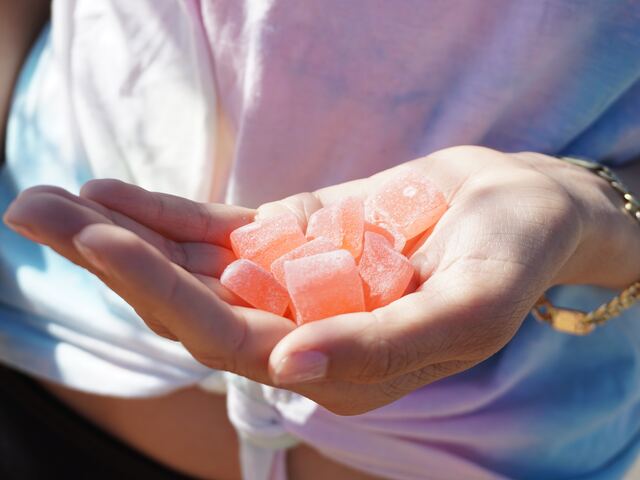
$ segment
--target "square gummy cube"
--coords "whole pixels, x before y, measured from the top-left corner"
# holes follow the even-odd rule
[[[372,232],[381,235],[388,240],[395,250],[399,252],[402,252],[406,244],[406,240],[403,234],[399,232],[397,228],[390,223],[381,221],[380,223],[375,223],[365,222],[364,228],[365,232]]]
[[[292,301],[297,323],[301,324],[341,314],[364,311],[364,300],[362,283],[355,261],[349,252],[345,250],[337,250],[284,262],[286,286]]]
[[[364,206],[361,199],[354,197],[348,197],[336,204],[325,207],[313,213],[309,219],[306,233],[307,239],[312,239],[324,237],[330,241],[339,249],[344,249],[348,251],[356,258],[361,254],[364,228]]]
[[[426,230],[438,221],[447,208],[446,201],[441,191],[424,175],[412,170],[403,173],[391,179],[382,185],[381,188],[368,197],[365,203],[366,220],[373,224],[389,223],[398,229],[404,236],[406,240],[412,239]]]
[[[257,264],[247,259],[238,259],[227,266],[223,272],[220,279],[221,283],[239,297],[254,307],[263,310],[268,311],[281,316],[285,313],[290,300],[286,289],[279,284],[272,275]]]
[[[368,311],[384,306],[400,298],[404,293],[414,274],[414,268],[407,258],[393,248],[386,238],[376,233],[366,231],[363,252],[359,264],[359,271],[364,283],[365,302]]]
[[[237,257],[250,260],[258,264],[266,270],[270,271],[271,264],[278,258],[306,242],[306,239],[297,221],[296,217],[292,214],[284,214],[278,216],[254,221],[235,230],[230,235],[232,248]]]
[[[328,240],[324,237],[318,237],[290,251],[273,262],[271,266],[271,272],[279,283],[286,288],[284,264],[287,261],[309,256],[332,251],[337,249],[336,248],[333,243]]]

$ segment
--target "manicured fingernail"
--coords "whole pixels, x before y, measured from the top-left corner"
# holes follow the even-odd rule
[[[322,379],[326,376],[328,368],[328,358],[325,354],[315,351],[306,351],[304,352],[297,352],[287,356],[279,362],[275,369],[274,376],[274,380],[277,385],[287,385],[304,383],[308,383]]]
[[[80,239],[81,233],[72,239],[74,244],[78,251],[87,262],[96,269],[104,273],[109,273],[107,267],[103,261],[93,250],[83,243],[81,237]]]

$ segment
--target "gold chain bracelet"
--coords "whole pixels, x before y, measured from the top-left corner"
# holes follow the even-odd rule
[[[610,319],[617,316],[640,300],[640,280],[627,288],[617,296],[607,303],[590,312],[586,312],[570,309],[557,307],[551,304],[544,293],[534,306],[532,312],[535,318],[549,324],[555,329],[562,332],[577,335],[585,335],[593,331],[595,327],[604,323]],[[624,201],[624,210],[640,223],[640,203],[612,170],[607,167],[594,162],[583,159],[570,157],[556,157],[562,160],[587,169],[607,181],[622,197]]]

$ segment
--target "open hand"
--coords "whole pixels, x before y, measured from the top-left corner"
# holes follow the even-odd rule
[[[37,187],[24,192],[9,209],[4,220],[23,235],[51,247],[74,262],[93,272],[134,307],[150,328],[164,337],[180,340],[197,360],[212,368],[231,371],[263,383],[273,384],[301,393],[338,414],[355,414],[379,407],[429,383],[469,368],[490,356],[507,343],[542,292],[556,283],[588,283],[617,287],[636,280],[640,266],[621,255],[629,246],[637,227],[619,211],[617,200],[607,185],[592,174],[549,157],[535,154],[505,154],[479,147],[456,147],[410,162],[443,190],[450,206],[435,228],[426,234],[411,257],[420,281],[416,291],[379,310],[337,316],[297,327],[287,318],[245,307],[216,280],[225,266],[233,260],[228,238],[230,231],[253,220],[254,211],[237,207],[197,203],[169,195],[153,193],[113,180],[90,181],[78,197],[55,187]],[[365,197],[403,165],[367,178],[292,197],[259,207],[259,217],[293,211],[303,226],[314,211],[347,196]]]

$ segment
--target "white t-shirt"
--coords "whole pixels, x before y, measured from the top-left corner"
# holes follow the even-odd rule
[[[10,188],[21,189],[34,183],[56,183],[74,190],[89,177],[117,177],[149,188],[194,198],[254,206],[298,192],[355,179],[453,144],[480,144],[506,151],[523,150],[578,155],[624,163],[640,154],[640,0],[395,0],[54,0],[51,32],[23,74],[10,120],[8,163],[2,178],[3,201],[8,201]],[[640,439],[640,323],[635,310],[583,340],[562,336],[528,319],[506,349],[473,369],[417,391],[390,406],[353,418],[336,417],[300,397],[266,390],[268,412],[285,431],[313,445],[329,457],[375,474],[397,478],[497,478],[501,475],[523,478],[613,478],[625,469]],[[2,286],[0,293],[0,359],[33,374],[92,392],[125,396],[155,395],[200,382],[211,374],[179,346],[155,337],[124,304],[94,279],[54,254],[0,229]],[[611,294],[596,289],[565,288],[555,291],[555,299],[573,306],[605,299]]]

